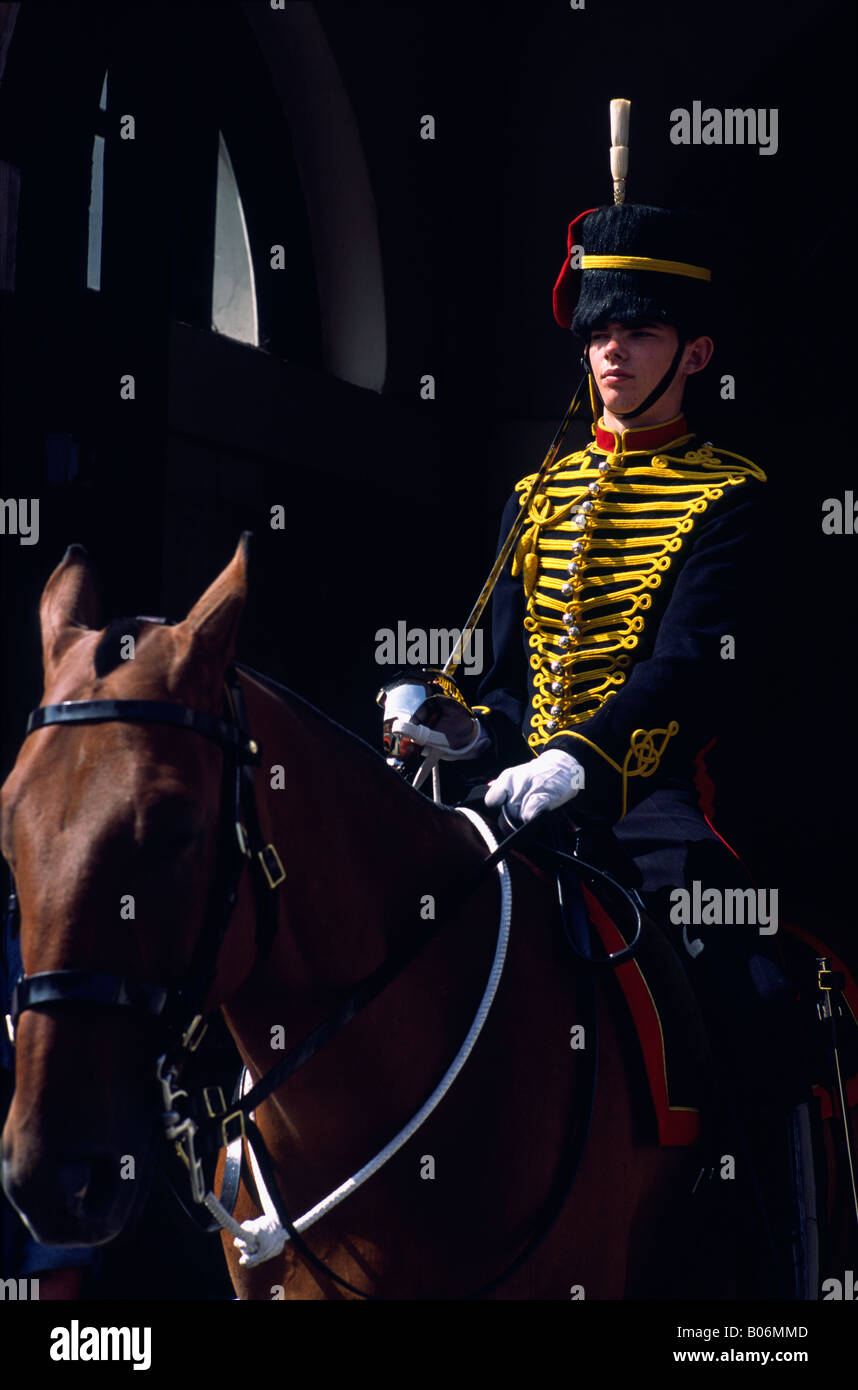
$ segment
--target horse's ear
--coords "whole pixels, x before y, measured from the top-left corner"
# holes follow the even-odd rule
[[[45,673],[60,660],[67,650],[85,631],[101,627],[101,606],[97,580],[87,552],[81,545],[73,544],[67,550],[63,558],[48,580],[40,602],[40,620],[42,639],[43,663]]]
[[[205,654],[218,666],[225,666],[232,657],[237,630],[247,596],[250,532],[244,532],[232,560],[193,606],[181,626],[189,634],[192,647],[197,655]]]

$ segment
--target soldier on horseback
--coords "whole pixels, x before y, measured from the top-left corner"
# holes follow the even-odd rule
[[[739,672],[754,639],[748,614],[755,589],[754,544],[765,475],[756,464],[701,437],[682,412],[686,385],[712,358],[713,245],[708,225],[690,214],[621,202],[582,214],[568,228],[568,255],[554,289],[554,317],[581,339],[594,419],[590,444],[518,483],[502,518],[501,541],[522,514],[518,539],[494,586],[492,624],[494,661],[472,710],[437,685],[426,705],[387,702],[388,735],[424,748],[433,759],[467,763],[474,783],[491,781],[484,802],[519,823],[565,806],[581,842],[625,858],[627,883],[640,892],[650,917],[666,929],[690,976],[717,1042],[723,1086],[719,1154],[732,1131],[746,1199],[758,1218],[751,1290],[765,1296],[816,1297],[809,1194],[806,1065],[796,1038],[794,992],[783,971],[775,941],[746,924],[707,926],[712,916],[690,923],[673,911],[677,890],[750,888],[743,865],[714,829],[697,796],[695,766],[723,723],[724,711],[747,703]]]

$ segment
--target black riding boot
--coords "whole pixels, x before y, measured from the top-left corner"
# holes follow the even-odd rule
[[[698,998],[709,1032],[716,1064],[717,1128],[726,1137],[713,1180],[735,1183],[736,1219],[743,1232],[740,1297],[802,1299],[817,1297],[816,1228],[808,1104],[810,1088],[802,1024],[794,986],[785,978],[772,935],[761,936],[757,927],[730,925],[680,927],[670,921],[670,897],[666,889],[651,906],[668,928]],[[697,879],[714,887],[712,873]]]

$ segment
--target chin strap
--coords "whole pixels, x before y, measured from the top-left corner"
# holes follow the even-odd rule
[[[619,419],[634,419],[650,409],[671,386],[678,370],[685,344],[680,341],[671,363],[663,377],[640,405],[633,411],[620,412],[613,408],[611,413]],[[585,350],[581,361],[589,375],[591,403],[593,408],[594,422],[597,423],[598,417],[595,397],[597,390],[589,362],[588,349]]]
[[[587,376],[592,418],[591,432],[595,440],[599,419],[601,414],[599,397],[595,385],[593,373],[589,362],[588,349],[585,347],[581,359],[581,364]]]

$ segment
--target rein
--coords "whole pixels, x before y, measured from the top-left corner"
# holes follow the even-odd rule
[[[372,1298],[335,1274],[308,1249],[284,1207],[272,1163],[251,1112],[332,1039],[424,950],[466,900],[535,830],[542,816],[516,828],[493,848],[436,913],[435,921],[397,945],[382,965],[358,984],[340,1006],[228,1108],[218,1087],[204,1088],[206,1118],[181,1118],[175,1104],[187,1094],[175,1085],[185,1054],[195,1051],[207,1029],[201,1008],[216,974],[219,952],[233,913],[245,864],[250,864],[256,905],[257,961],[268,952],[278,924],[276,891],[286,875],[274,845],[263,843],[252,771],[261,761],[261,749],[250,733],[238,671],[254,672],[235,664],[225,673],[227,717],[222,720],[184,706],[155,701],[117,700],[72,701],[36,708],[27,719],[26,735],[53,724],[80,725],[109,722],[157,723],[191,731],[216,743],[223,751],[220,894],[213,893],[206,921],[183,987],[170,989],[130,977],[89,970],[59,970],[20,976],[12,995],[11,1024],[27,1009],[53,1004],[89,1004],[130,1010],[161,1022],[173,1040],[158,1061],[166,1134],[188,1169],[194,1202],[206,1205],[218,1224],[239,1234],[254,1264],[280,1251],[287,1235],[298,1251],[328,1277],[361,1297]],[[196,1138],[209,1152],[247,1140],[283,1235],[277,1248],[264,1252],[263,1232],[240,1227],[206,1186]],[[360,1170],[363,1182],[414,1133],[449,1088],[468,1056],[493,998],[506,949],[499,939],[495,963],[478,1015],[454,1063],[420,1111],[375,1160]],[[635,935],[625,949],[597,959],[587,955],[566,930],[570,945],[587,962],[617,965],[635,953],[643,922],[634,896],[602,870],[550,846],[540,845],[540,852],[553,860],[585,868],[608,882],[630,902],[637,918]],[[589,1113],[581,1144],[577,1146],[570,1179],[558,1201],[549,1203],[549,1215],[512,1264],[472,1299],[497,1286],[527,1259],[558,1217],[578,1170],[589,1130]],[[357,1175],[297,1222],[302,1227],[321,1217],[357,1186]],[[231,1163],[230,1189],[237,1190],[235,1161]],[[13,880],[10,910],[18,912]],[[589,1111],[596,1090],[594,1065]]]

